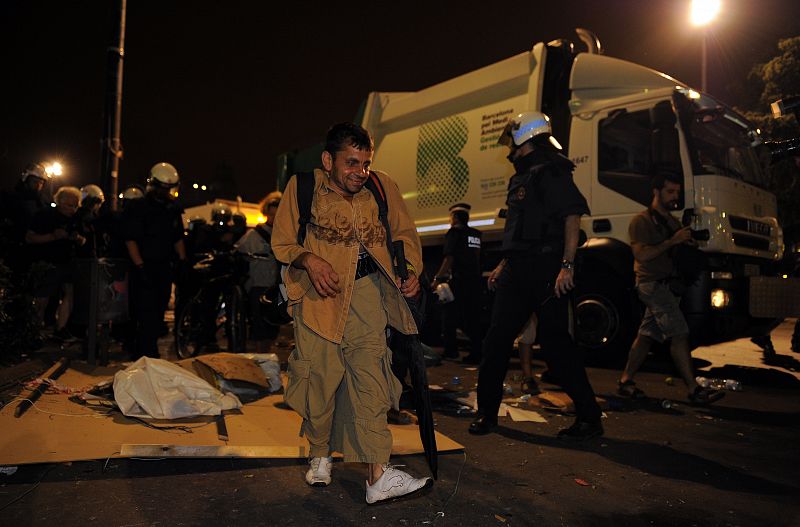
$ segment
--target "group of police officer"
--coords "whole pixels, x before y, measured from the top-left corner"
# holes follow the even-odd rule
[[[16,186],[0,195],[2,236],[0,258],[21,284],[31,270],[38,268],[41,272],[31,285],[41,325],[52,321],[54,328],[53,339],[64,341],[76,340],[67,327],[71,312],[75,273],[81,270],[75,265],[83,258],[125,258],[132,264],[129,283],[131,324],[127,332],[129,351],[133,358],[144,355],[158,356],[156,340],[161,331],[175,263],[185,260],[181,211],[174,201],[179,180],[178,172],[169,163],[159,163],[151,169],[145,188],[130,186],[121,193],[120,210],[111,210],[100,187],[91,183],[81,188],[62,186],[50,198],[49,175],[42,164],[31,164],[24,169]]]

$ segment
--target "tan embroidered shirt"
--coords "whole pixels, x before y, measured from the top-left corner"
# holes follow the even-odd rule
[[[303,247],[297,244],[299,213],[296,176],[289,180],[275,218],[272,236],[273,252],[279,261],[289,264],[308,251],[327,260],[339,276],[340,293],[333,297],[321,297],[314,288],[305,270],[290,266],[284,278],[290,306],[303,302],[303,323],[323,338],[336,343],[341,342],[351,299],[360,246],[364,247],[378,265],[383,278],[381,285],[383,307],[387,313],[389,325],[406,334],[416,334],[417,329],[410,311],[394,280],[395,273],[386,244],[386,233],[378,215],[378,205],[371,192],[364,186],[349,202],[332,189],[328,174],[318,168],[314,173],[315,180],[310,219]],[[422,269],[421,246],[419,237],[395,182],[384,173],[376,172],[386,193],[388,212],[387,217],[393,241],[403,240],[406,260],[420,273]]]

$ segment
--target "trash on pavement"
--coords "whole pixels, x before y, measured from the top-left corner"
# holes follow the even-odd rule
[[[17,466],[4,466],[0,467],[0,474],[6,475],[10,476],[17,472],[18,468]]]
[[[114,398],[122,413],[127,416],[171,419],[202,415],[218,415],[223,411],[242,407],[239,399],[233,394],[223,394],[198,376],[166,360],[142,357],[127,368],[114,375]]]
[[[281,389],[280,364],[277,354],[234,354],[225,352],[199,356],[195,358],[178,361],[178,365],[197,375],[224,393],[232,393],[245,402],[256,400]]]
[[[530,422],[547,423],[547,420],[537,412],[511,406],[507,406],[507,414],[514,422]]]

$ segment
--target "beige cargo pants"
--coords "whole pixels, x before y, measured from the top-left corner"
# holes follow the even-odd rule
[[[344,454],[344,462],[388,463],[392,446],[392,437],[387,425],[386,413],[391,406],[397,409],[401,386],[391,371],[391,353],[386,344],[385,330],[387,321],[379,287],[380,273],[375,272],[356,281],[341,344],[336,344],[321,337],[303,325],[302,318],[302,302],[294,307],[294,326],[296,346],[288,359],[288,382],[284,401],[303,418],[300,434],[305,434],[310,444],[310,457],[324,457],[335,451]]]

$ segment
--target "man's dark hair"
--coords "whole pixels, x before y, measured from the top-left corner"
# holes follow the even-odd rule
[[[457,210],[452,212],[453,215],[460,224],[467,226],[469,221],[469,212],[462,210]]]
[[[674,174],[665,173],[661,173],[654,176],[651,180],[651,188],[655,190],[662,190],[667,182],[679,185],[683,185],[683,181],[678,176]]]
[[[368,131],[359,125],[349,122],[334,124],[328,131],[326,136],[325,149],[331,156],[335,158],[336,153],[343,150],[348,146],[352,146],[359,150],[373,151],[374,147],[374,143],[372,138]]]

